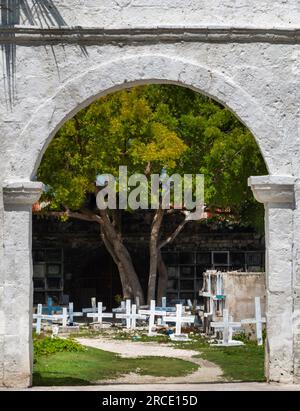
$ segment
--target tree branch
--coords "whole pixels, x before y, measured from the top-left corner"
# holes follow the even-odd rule
[[[181,232],[184,228],[187,223],[191,221],[197,221],[206,220],[207,218],[207,213],[204,212],[204,207],[202,210],[198,210],[195,212],[186,211],[182,210],[181,213],[185,214],[185,219],[181,222],[172,234],[158,246],[160,250],[166,246],[167,245],[172,243]],[[195,219],[195,214],[199,218]],[[193,214],[193,218],[191,217]]]
[[[48,211],[47,210],[46,215],[56,217],[56,218],[65,217],[76,219],[89,222],[98,222],[96,217],[98,216],[94,215],[92,216],[84,213],[79,212],[75,212],[68,210],[59,212],[53,211]]]

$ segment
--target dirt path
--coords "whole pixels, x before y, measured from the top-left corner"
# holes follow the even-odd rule
[[[175,348],[167,344],[161,344],[126,341],[110,340],[106,338],[101,337],[97,338],[80,338],[76,341],[86,346],[116,353],[123,357],[132,358],[151,356],[167,357],[180,359],[192,362],[200,366],[197,371],[184,377],[163,377],[143,376],[133,373],[128,374],[113,380],[105,380],[105,383],[124,384],[139,384],[172,383],[174,384],[187,383],[221,382],[222,378],[222,370],[214,364],[198,358],[193,358],[200,353],[192,350],[187,350]]]

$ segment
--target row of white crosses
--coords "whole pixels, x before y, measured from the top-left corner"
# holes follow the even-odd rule
[[[137,320],[149,320],[149,336],[153,336],[156,324],[155,319],[160,317],[160,324],[175,323],[176,325],[175,337],[182,336],[181,331],[182,324],[189,323],[194,323],[194,316],[185,316],[184,313],[183,307],[180,303],[176,307],[176,315],[167,315],[166,299],[163,299],[162,303],[163,307],[156,307],[156,302],[152,300],[149,309],[142,309],[137,312],[137,305],[135,304],[131,305],[131,301],[129,300],[122,304],[120,308],[115,310],[116,314],[116,318],[126,320],[126,328],[134,330],[136,328]],[[38,312],[32,317],[38,321],[36,326],[38,335],[41,331],[42,321],[61,322],[64,328],[68,325],[74,325],[74,317],[82,317],[85,312],[87,317],[93,319],[93,322],[98,324],[102,327],[104,318],[113,318],[114,314],[112,313],[105,313],[105,308],[101,302],[99,302],[97,307],[95,307],[95,300],[93,299],[91,308],[83,309],[83,312],[74,312],[74,307],[73,303],[69,303],[69,311],[67,308],[63,308],[63,313],[60,315],[46,315],[42,314],[42,305],[38,305]]]
[[[53,323],[61,323],[62,327],[73,326],[74,324],[74,319],[77,317],[83,317],[86,312],[87,317],[91,317],[102,326],[102,318],[112,318],[114,314],[103,313],[106,308],[99,302],[97,310],[96,303],[96,298],[91,299],[92,304],[92,308],[85,308],[80,312],[74,312],[74,306],[73,302],[69,303],[69,308],[62,308],[62,314],[55,315],[51,315],[43,314],[43,308],[42,304],[38,304],[37,313],[33,315],[33,319],[36,320],[36,333],[39,334],[41,333],[42,323],[44,321]]]
[[[231,346],[242,345],[242,343],[238,341],[233,341],[233,335],[234,331],[241,329],[242,325],[251,324],[256,324],[256,334],[257,342],[259,346],[263,345],[262,326],[266,322],[266,318],[263,318],[261,314],[261,301],[259,296],[255,300],[255,318],[249,319],[241,320],[241,322],[234,322],[232,317],[229,315],[229,311],[226,309],[223,310],[223,322],[212,322],[211,327],[218,331],[222,331],[223,336],[223,340],[217,345],[224,346]]]
[[[148,320],[148,336],[155,336],[156,318],[161,319],[160,324],[175,323],[176,325],[175,337],[182,337],[181,329],[183,324],[187,324],[194,323],[194,316],[187,316],[183,315],[183,306],[180,304],[176,305],[176,315],[167,315],[166,301],[163,301],[163,307],[156,307],[155,299],[151,301],[149,309],[140,309],[137,314],[137,305],[131,305],[131,300],[126,301],[125,313],[117,313],[115,318],[126,320],[126,328],[133,330],[136,328],[136,324],[137,320]]]

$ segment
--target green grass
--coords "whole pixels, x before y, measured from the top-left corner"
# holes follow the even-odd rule
[[[194,338],[190,343],[175,343],[178,348],[194,350],[200,352],[197,357],[211,362],[219,366],[222,370],[224,379],[228,381],[260,382],[265,381],[264,368],[264,347],[259,347],[253,342],[245,342],[245,346],[233,347],[217,347],[211,346],[202,338]]]
[[[90,385],[108,379],[113,379],[119,376],[134,372],[143,375],[170,377],[185,376],[197,370],[198,366],[190,362],[176,359],[161,357],[146,357],[134,359],[122,358],[116,354],[92,348],[88,348],[82,352],[58,352],[54,354],[38,356],[35,361],[33,380],[35,386],[67,385]]]
[[[43,386],[56,385],[87,385],[110,379],[133,372],[143,375],[169,377],[184,376],[197,370],[197,365],[187,361],[162,357],[149,357],[134,359],[122,358],[116,354],[91,348],[85,348],[71,340],[54,340],[44,337],[35,340],[35,353],[34,384]],[[264,347],[259,347],[254,343],[246,342],[245,346],[224,348],[210,346],[204,338],[198,337],[193,337],[191,343],[171,343],[167,336],[150,337],[137,333],[140,339],[134,340],[137,344],[141,342],[156,342],[159,350],[159,343],[168,342],[177,348],[190,349],[200,353],[195,357],[210,361],[222,368],[224,381],[255,381],[259,382],[265,381],[264,372]],[[125,333],[118,333],[114,338],[132,341],[132,336]]]
[[[199,358],[201,358],[212,362],[218,365],[222,369],[224,378],[231,381],[258,382],[262,382],[265,381],[264,370],[264,350],[262,347],[258,347],[252,344],[247,344],[246,346],[221,348],[219,347],[213,347],[202,349]]]

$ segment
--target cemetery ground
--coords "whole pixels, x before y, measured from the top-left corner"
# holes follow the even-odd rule
[[[194,335],[190,335],[191,342],[171,342],[167,336],[162,334],[156,337],[149,337],[141,330],[130,331],[126,330],[104,330],[100,332],[86,330],[70,337],[62,338],[52,338],[44,334],[34,337],[34,345],[35,356],[34,365],[34,386],[70,386],[106,384],[171,384],[233,382],[264,382],[264,346],[257,346],[255,342],[245,341],[245,346],[231,347],[212,347],[205,338]]]

